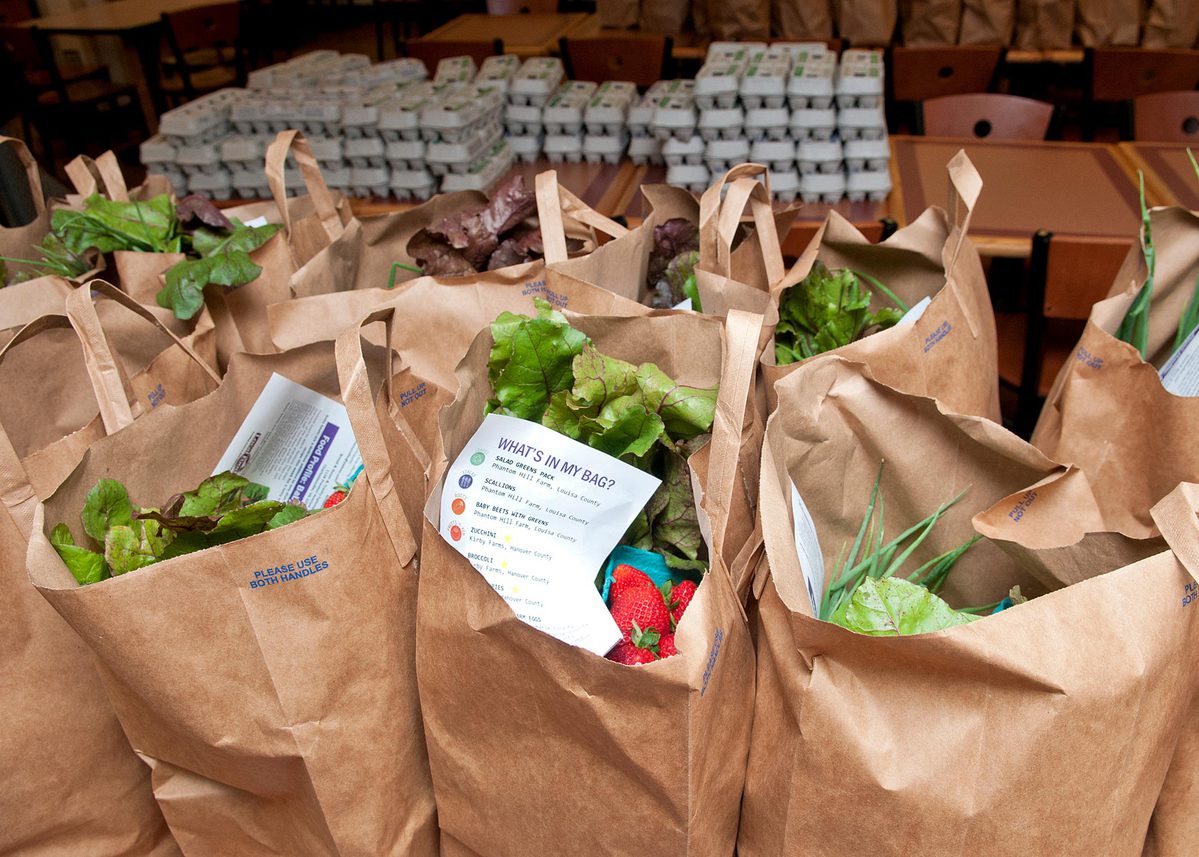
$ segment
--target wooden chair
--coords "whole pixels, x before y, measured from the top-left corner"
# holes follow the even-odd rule
[[[1105,298],[1132,244],[1132,239],[1120,239],[1055,235],[1042,231],[1033,236],[1027,313],[996,313],[1000,384],[1017,392],[1017,401],[1014,429],[1026,438],[1031,434],[1044,399],[1065,362],[1073,356],[1073,351],[1093,304]]]
[[[665,77],[669,66],[673,47],[673,38],[660,34],[630,34],[577,38],[562,37],[559,42],[560,52],[568,79],[601,83],[610,80],[630,81],[640,87],[646,87]]]
[[[81,151],[86,143],[96,138],[115,138],[111,133],[131,126],[145,137],[149,132],[136,85],[114,83],[104,77],[67,80],[61,72],[47,37],[36,27],[0,27],[0,55],[8,69],[5,77],[11,80],[17,90],[9,95],[21,109],[26,139],[32,139],[29,125],[37,130],[45,164],[54,163],[53,143],[60,139]]]
[[[490,41],[452,41],[419,39],[409,40],[403,46],[407,56],[421,60],[425,64],[431,78],[435,73],[437,64],[443,59],[458,56],[470,56],[479,67],[488,56],[500,55],[504,53],[503,40],[498,38]]]
[[[991,140],[1044,140],[1054,115],[1054,105],[1013,95],[979,93],[981,94],[947,96],[922,102],[917,114],[918,132],[931,136],[958,137],[972,137]]]
[[[487,0],[486,5],[488,14],[496,15],[509,14],[550,14],[558,12],[558,0]]]
[[[1199,143],[1199,91],[1186,91],[1158,93],[1137,97],[1134,101],[1134,139],[1141,141],[1189,143]]]
[[[1085,112],[1085,130],[1087,139],[1094,139],[1096,103],[1110,102],[1119,104],[1121,135],[1125,139],[1133,133],[1133,100],[1140,96],[1163,92],[1192,90],[1199,84],[1199,51],[1176,49],[1096,48],[1087,50],[1085,62],[1087,82]]]
[[[945,96],[972,93],[984,93],[991,89],[1001,56],[1000,47],[983,46],[907,47],[895,46],[890,52],[891,67],[888,77],[891,82],[893,98],[897,101],[922,101]]]
[[[223,88],[243,85],[247,75],[241,36],[241,9],[238,3],[218,3],[175,12],[162,14],[163,31],[174,60],[173,70],[175,74],[161,76],[161,88],[167,98],[177,104]]]

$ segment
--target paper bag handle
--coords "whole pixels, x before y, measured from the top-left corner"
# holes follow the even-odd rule
[[[579,198],[559,184],[555,170],[549,170],[538,174],[535,179],[535,188],[545,263],[550,264],[566,261],[568,257],[565,231],[564,214],[574,220],[615,238],[623,236],[628,230],[615,221],[601,214],[588,206]]]
[[[744,423],[757,362],[759,339],[764,320],[762,315],[734,309],[729,311],[725,321],[726,345],[713,425],[708,476],[709,489],[704,496],[705,513],[714,524],[712,530],[712,554],[723,557],[724,544],[737,477]]]
[[[703,269],[728,278],[731,273],[732,246],[746,206],[750,206],[769,284],[774,285],[786,274],[771,201],[768,173],[764,165],[748,163],[731,168],[721,180],[707,189],[700,199],[700,264]],[[761,181],[751,176],[762,175]]]
[[[982,178],[964,150],[958,151],[948,164],[947,169],[950,185],[948,210],[953,222],[958,228],[958,234],[947,272],[955,266],[959,253],[966,240],[973,212],[982,190]]]
[[[36,161],[31,154],[25,142],[17,138],[0,135],[0,144],[9,143],[26,173],[28,184],[37,215],[41,217],[46,211],[44,195],[39,167]]]
[[[285,162],[289,151],[294,155],[309,196],[313,202],[315,210],[330,241],[336,240],[343,232],[344,228],[334,200],[308,142],[302,133],[296,130],[286,130],[278,134],[267,150],[265,161],[265,170],[267,181],[282,218],[285,228],[290,236],[292,226],[286,193]]]
[[[362,328],[379,320],[386,324],[386,373],[382,393],[386,398],[389,412],[414,454],[426,469],[429,464],[429,458],[411,426],[396,408],[392,389],[394,373],[393,369],[392,328],[395,316],[395,307],[385,307],[373,311],[358,323],[342,331],[336,341],[336,359],[343,403],[347,410],[358,446],[363,458],[366,477],[402,563],[407,566],[415,555],[418,543],[403,509],[392,477],[391,458],[378,420],[362,346]]]
[[[66,298],[66,313],[83,344],[87,369],[96,389],[114,389],[115,378],[124,376],[120,364],[113,356],[97,312],[94,301],[96,293],[103,295],[124,307],[149,323],[164,335],[202,370],[215,385],[219,385],[222,379],[192,348],[178,337],[145,307],[114,286],[102,280],[95,280],[71,292]],[[106,429],[109,421],[105,418]],[[104,404],[100,411],[104,414]]]
[[[110,149],[94,160],[85,155],[78,156],[66,165],[66,171],[78,193],[85,197],[101,192],[111,200],[124,202],[129,201],[128,189],[122,171],[114,153]]]
[[[1199,484],[1182,482],[1169,494],[1158,502],[1151,510],[1151,515],[1167,544],[1192,577],[1199,581]]]

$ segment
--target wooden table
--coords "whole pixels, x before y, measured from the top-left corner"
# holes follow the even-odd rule
[[[490,41],[498,38],[503,41],[505,53],[514,54],[522,58],[549,55],[557,52],[560,37],[573,36],[578,28],[587,26],[589,19],[597,19],[597,16],[585,13],[539,13],[506,15],[468,14],[461,15],[422,37],[422,41],[436,40],[447,41]]]
[[[1141,223],[1135,169],[1115,145],[1095,143],[955,140],[943,138],[895,136],[891,137],[894,216],[900,223],[913,222],[928,205],[947,205],[949,190],[945,164],[963,147],[983,177],[984,188],[971,223],[971,237],[982,254],[1000,256],[1027,256],[1032,236],[1040,229],[1075,235],[1134,239]],[[1152,205],[1166,200],[1151,191],[1148,199]]]
[[[219,2],[236,2],[236,0],[114,0],[22,22],[17,26],[28,27],[35,26],[48,35],[101,36],[119,36],[137,56],[140,64],[140,75],[133,82],[145,85],[153,113],[149,118],[152,126],[155,118],[167,109],[159,84],[158,71],[161,15]]]
[[[1118,144],[1120,149],[1131,163],[1144,172],[1147,192],[1164,204],[1180,205],[1192,211],[1199,210],[1199,180],[1187,154],[1187,144],[1131,142]]]

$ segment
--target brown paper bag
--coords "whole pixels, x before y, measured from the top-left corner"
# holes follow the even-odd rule
[[[965,45],[995,45],[1006,46],[1011,43],[1015,24],[1016,0],[962,0],[961,24],[959,38],[959,43]]]
[[[67,164],[65,170],[77,193],[66,197],[66,207],[80,208],[84,199],[97,193],[116,201],[142,201],[165,194],[174,197],[174,191],[166,177],[158,175],[149,175],[143,184],[131,189],[127,185],[118,160],[112,151],[106,151],[95,159],[85,155],[79,155]]]
[[[776,306],[783,292],[806,277],[817,259],[830,268],[847,268],[873,276],[892,290],[910,308],[929,296],[932,301],[915,322],[879,331],[830,353],[867,364],[881,382],[906,392],[936,398],[952,411],[999,419],[996,333],[994,318],[985,277],[977,251],[967,239],[971,217],[982,189],[981,177],[962,151],[948,165],[951,198],[948,211],[933,207],[881,244],[872,244],[838,213],[832,212],[787,276],[772,289]],[[773,344],[764,354],[762,370],[769,410],[775,409],[775,383],[802,365],[825,358],[827,354],[785,366],[775,366]],[[891,303],[875,288],[873,310]]]
[[[691,0],[652,0],[640,3],[639,26],[641,30],[652,32],[660,32],[672,35],[680,34],[685,30],[690,16],[692,4]]]
[[[1140,43],[1141,22],[1145,12],[1145,0],[1077,0],[1075,25],[1079,42],[1086,47],[1135,46]]]
[[[66,296],[74,288],[70,282],[55,276],[45,276],[0,288],[0,345],[4,344],[20,327],[36,318],[61,311]]]
[[[640,13],[640,0],[597,0],[596,11],[599,17],[600,26],[604,28],[631,28],[637,26]]]
[[[111,299],[103,303],[121,311],[121,318],[105,312],[103,324],[87,289],[75,290],[67,301],[67,315],[46,315],[27,325],[0,353],[5,420],[0,436],[0,549],[6,621],[1,639],[7,720],[0,736],[0,853],[42,855],[175,855],[179,853],[153,800],[149,772],[129,746],[103,691],[90,650],[28,583],[23,562],[37,499],[53,493],[92,443],[123,428],[160,401],[184,402],[213,390],[218,380],[187,346],[161,327],[147,311],[106,283],[93,286]],[[136,319],[138,341],[111,322]],[[157,340],[158,355],[146,364],[145,350]],[[147,320],[157,328],[157,338],[144,335]]]
[[[96,445],[36,515],[29,557],[31,580],[96,653],[109,697],[134,748],[151,767],[155,794],[173,832],[189,855],[250,855],[435,854],[434,812],[415,691],[413,639],[416,541],[402,499],[408,496],[418,516],[423,464],[406,448],[394,397],[382,394],[376,407],[355,329],[336,351],[330,342],[271,356],[237,355],[216,393],[183,407],[162,409]],[[76,529],[83,496],[101,475],[119,477],[135,498],[163,498],[206,477],[274,371],[332,397],[341,389],[365,463],[365,472],[342,504],[282,528],[84,587],[78,587],[43,534],[60,519]],[[250,587],[257,569],[311,556],[330,564],[318,573],[266,589]],[[385,363],[375,349],[371,365]]]
[[[713,0],[698,0],[697,5],[702,2],[706,7],[706,18],[708,30],[713,39],[734,41],[741,40],[765,40],[770,37],[771,17],[771,0],[740,0],[740,2],[713,2]]]
[[[25,170],[30,194],[36,213],[33,220],[21,226],[7,227],[0,226],[0,257],[23,260],[37,261],[40,257],[36,248],[49,231],[51,214],[44,197],[39,168],[24,142],[19,139],[0,135],[0,145],[9,144]],[[0,261],[0,272],[6,271],[9,279],[26,267],[16,262]],[[0,273],[0,289],[5,285],[4,275]]]
[[[1017,0],[1017,21],[1015,47],[1025,50],[1065,49],[1071,47],[1075,9],[1074,0]]]
[[[726,321],[694,314],[622,319],[579,318],[572,321],[606,352],[625,359],[653,362],[685,384],[722,384],[712,442],[692,458],[714,561],[676,633],[679,655],[635,670],[564,644],[521,622],[469,562],[444,542],[429,517],[425,518],[418,606],[418,673],[444,856],[515,857],[539,853],[728,855],[733,848],[752,688],[752,653],[738,596],[732,587],[726,558],[735,555],[752,530],[744,474],[738,475],[761,318],[733,311]],[[455,457],[479,425],[488,393],[486,362],[491,340],[485,329],[461,364],[459,396],[440,418],[447,460]],[[436,514],[441,490],[436,490],[425,512]]]
[[[897,0],[834,0],[834,4],[838,33],[854,47],[884,47],[891,44],[895,32],[898,15]]]
[[[1193,48],[1199,39],[1199,6],[1186,0],[1152,0],[1145,22],[1143,46],[1147,48]]]
[[[1115,333],[1147,275],[1140,244],[1132,247],[1107,299],[1096,304],[1073,356],[1062,369],[1048,395],[1032,439],[1034,444],[1056,459],[1077,464],[1087,474],[1096,491],[1108,528],[1139,539],[1157,535],[1149,510],[1180,481],[1199,481],[1199,457],[1194,452],[1191,427],[1199,416],[1199,399],[1174,396],[1163,387],[1157,370],[1171,351],[1179,318],[1193,292],[1199,267],[1199,215],[1175,207],[1150,211],[1156,270],[1149,322],[1148,363],[1135,348],[1117,339]]]
[[[298,131],[283,131],[268,148],[266,159],[266,175],[285,228],[250,255],[263,270],[256,281],[234,289],[209,288],[205,294],[205,301],[217,326],[219,360],[223,368],[236,352],[266,353],[272,351],[266,307],[291,298],[290,280],[295,271],[342,235],[351,218],[347,204],[339,204],[326,185],[307,141]],[[301,210],[287,201],[283,167],[289,153],[293,155],[298,165],[313,206],[311,215],[298,216]]]
[[[929,46],[957,44],[963,9],[962,0],[900,0],[900,15],[904,45],[913,46],[929,45]]]
[[[791,482],[797,486],[813,519],[827,570],[844,542],[854,539],[882,458],[886,532],[897,533],[969,486],[914,555],[920,562],[972,536],[970,514],[1016,486],[1066,478],[1067,472],[991,421],[949,413],[930,400],[899,393],[873,380],[863,366],[835,358],[803,368],[779,384],[779,407],[768,424],[763,454],[761,511],[767,556],[756,581],[758,678],[754,725],[738,854],[862,855],[890,851],[899,840],[927,857],[962,854],[963,843],[985,842],[988,855],[1139,855],[1147,825],[1195,694],[1196,675],[1183,664],[1199,638],[1199,613],[1181,606],[1199,568],[1186,567],[1199,545],[1194,506],[1188,505],[1192,533],[1170,539],[1171,551],[1049,594],[1017,562],[985,540],[966,553],[949,576],[944,595],[955,607],[995,601],[1015,582],[1034,600],[965,626],[912,637],[867,637],[815,619],[797,553],[791,510]],[[887,823],[865,823],[860,807]]]
[[[771,0],[771,28],[774,36],[781,39],[805,40],[809,39],[822,40],[831,38],[833,34],[832,23],[832,10],[829,0]]]

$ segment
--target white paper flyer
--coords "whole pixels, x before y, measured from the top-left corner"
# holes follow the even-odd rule
[[[595,585],[595,578],[605,559],[660,484],[658,478],[536,423],[491,413],[449,468],[441,499],[440,534],[465,556],[522,620],[563,641],[603,656],[620,640],[620,633]]]
[[[814,522],[806,505],[793,482],[791,488],[792,511],[794,522],[794,535],[797,552],[815,617],[819,618],[824,589],[825,571],[822,552],[819,543]]]
[[[346,410],[339,402],[275,373],[270,378],[213,472],[231,471],[252,481],[267,486],[269,499],[300,502],[311,510],[319,510],[338,484],[349,484],[357,475],[363,464]]]
[[[1159,373],[1164,388],[1173,395],[1184,397],[1191,397],[1199,395],[1199,327],[1197,327],[1171,356],[1163,366]]]

